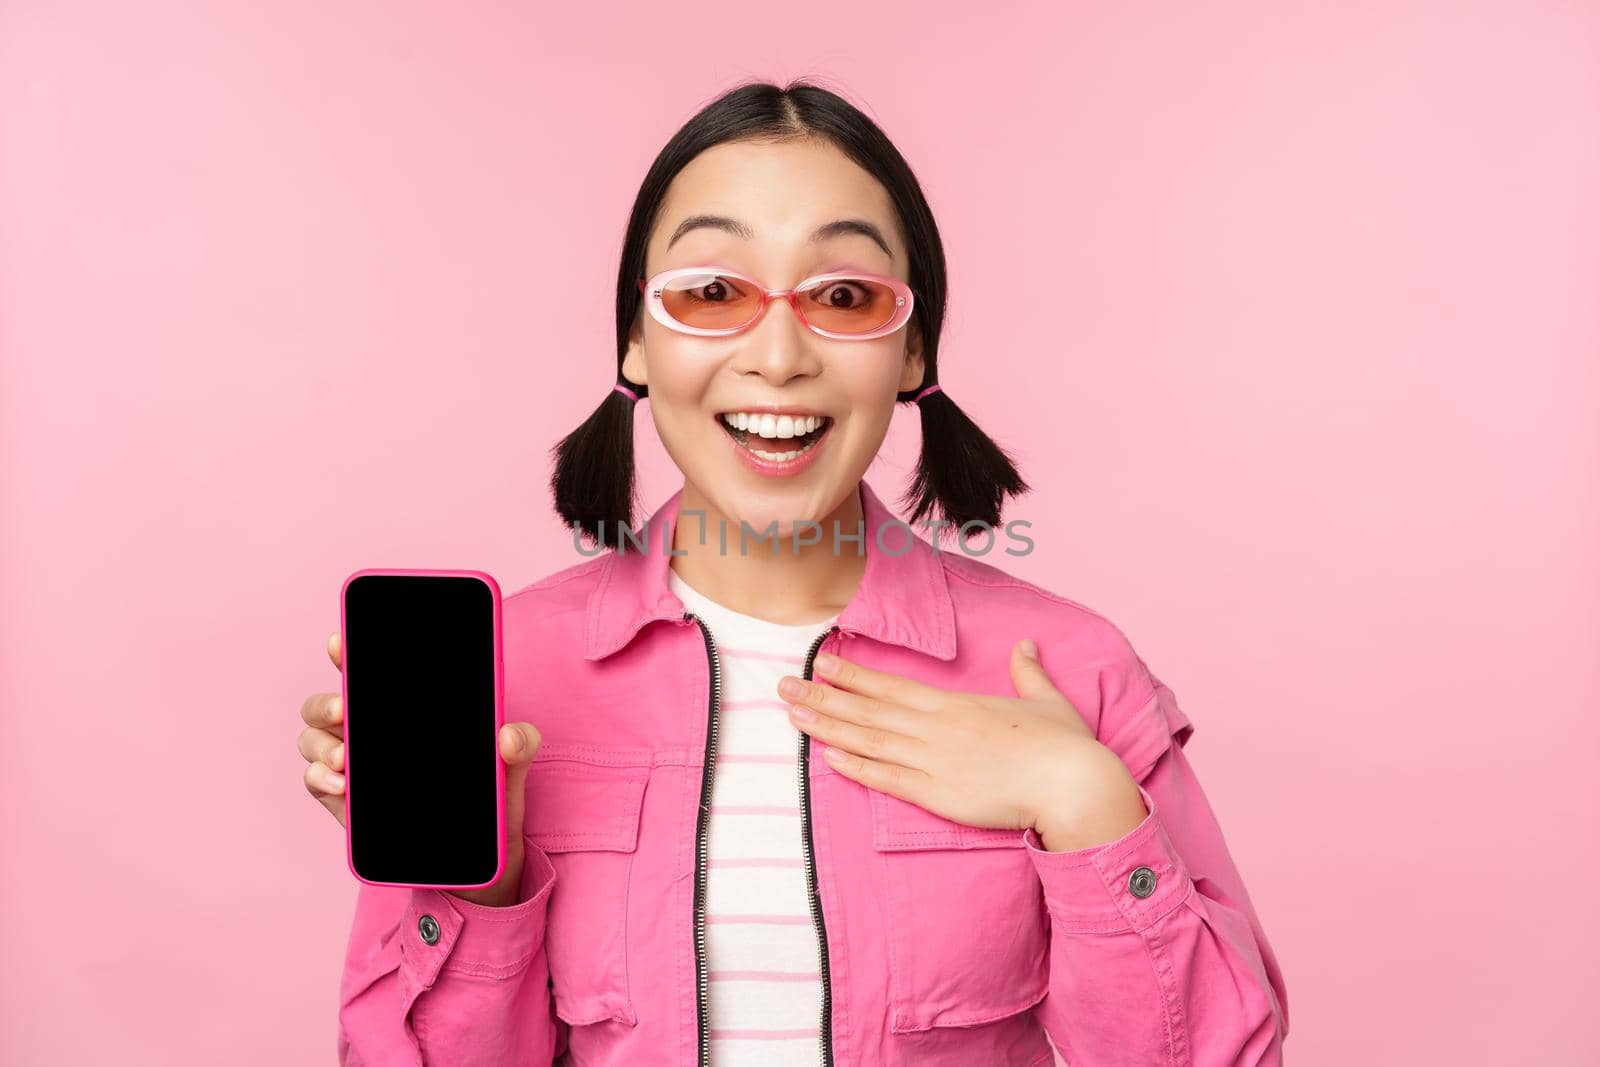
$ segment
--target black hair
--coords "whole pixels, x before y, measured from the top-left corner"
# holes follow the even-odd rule
[[[617,381],[644,399],[648,386],[626,381],[621,372],[631,329],[644,299],[637,282],[643,276],[648,242],[670,182],[690,161],[709,148],[726,142],[813,139],[830,142],[884,185],[898,214],[909,255],[908,282],[915,294],[912,323],[921,335],[926,370],[920,386],[897,394],[897,402],[909,402],[936,380],[938,344],[946,307],[947,283],[942,241],[927,201],[910,167],[879,127],[862,111],[832,91],[802,80],[781,87],[767,82],[744,83],[719,96],[684,124],[658,154],[640,186],[626,230],[618,272],[616,301]],[[937,507],[943,520],[960,527],[974,520],[998,527],[1004,497],[1029,491],[1008,453],[977,427],[941,388],[920,400],[922,444],[916,471],[904,500],[913,526]],[[635,500],[633,400],[612,388],[587,420],[553,447],[554,469],[550,482],[556,510],[568,527],[575,527],[597,543],[616,543],[623,529],[632,529]]]

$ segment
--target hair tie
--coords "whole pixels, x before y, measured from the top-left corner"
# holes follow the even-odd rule
[[[640,399],[640,395],[632,388],[627,384],[625,379],[619,381],[613,386],[614,391],[619,392],[636,402]]]
[[[920,403],[921,399],[930,393],[942,390],[940,385],[936,383],[925,387],[912,399],[914,403]]]

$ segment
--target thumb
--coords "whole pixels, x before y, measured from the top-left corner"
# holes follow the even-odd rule
[[[529,768],[543,738],[531,723],[513,722],[503,725],[500,734],[500,753],[506,765],[505,775],[506,797],[506,830],[509,840],[516,841],[523,830],[526,781]]]
[[[1019,696],[1025,699],[1044,699],[1060,694],[1044,670],[1040,661],[1036,644],[1030,639],[1024,639],[1014,647],[1010,665],[1013,684]]]
[[[515,767],[525,771],[527,766],[534,758],[542,740],[541,734],[531,723],[518,721],[506,722],[501,728],[499,737],[501,755],[507,765],[508,773]]]

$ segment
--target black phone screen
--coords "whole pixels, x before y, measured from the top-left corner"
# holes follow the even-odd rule
[[[357,574],[345,583],[343,613],[347,823],[351,867],[358,876],[372,882],[438,886],[477,886],[494,879],[500,850],[497,724],[496,596],[488,583],[471,576]]]

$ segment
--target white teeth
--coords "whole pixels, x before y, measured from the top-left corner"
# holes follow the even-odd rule
[[[720,416],[728,426],[747,432],[747,439],[740,443],[752,453],[766,461],[781,462],[793,461],[817,445],[820,438],[813,440],[794,450],[780,452],[763,450],[752,446],[751,438],[758,436],[771,441],[801,436],[821,427],[828,420],[820,416],[777,416],[761,413],[734,412]]]
[[[734,412],[722,416],[723,420],[732,427],[764,438],[776,440],[801,436],[814,430],[826,422],[823,416],[797,416],[742,412]]]

